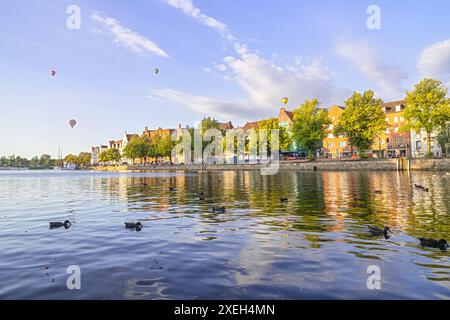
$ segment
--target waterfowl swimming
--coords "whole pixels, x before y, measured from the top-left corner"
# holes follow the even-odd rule
[[[197,192],[196,194],[199,200],[205,200],[204,192]]]
[[[170,191],[174,191],[177,189],[174,187],[170,187],[169,189]]]
[[[444,239],[436,240],[428,238],[417,238],[420,240],[420,244],[425,247],[436,248],[438,248],[442,250],[446,250],[449,246],[446,240]]]
[[[427,188],[423,186],[415,184],[416,185],[414,185],[416,189],[418,189],[422,190],[426,192],[429,192],[429,188]]]
[[[280,197],[280,202],[282,202],[283,203],[288,202],[288,198],[284,197],[282,197],[281,199]]]
[[[210,210],[211,212],[216,213],[225,213],[226,209],[225,211],[225,207],[217,207],[213,206]]]
[[[382,194],[382,191],[380,190],[375,190],[374,193],[377,194]]]
[[[386,237],[387,239],[388,235],[388,232],[392,232],[391,231],[389,227],[384,227],[384,229],[378,228],[380,227],[372,226],[368,226],[369,232],[374,236],[382,236],[382,235]]]
[[[51,222],[49,223],[50,227],[50,229],[65,227],[63,228],[67,229],[71,226],[71,222],[68,220],[67,220],[63,222]]]
[[[141,230],[143,226],[141,222],[135,222],[137,223],[131,222],[125,222],[125,227],[129,229],[137,229],[135,230],[139,231]]]

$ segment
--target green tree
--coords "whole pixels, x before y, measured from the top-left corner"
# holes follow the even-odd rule
[[[441,127],[441,128],[436,138],[438,143],[441,148],[442,151],[447,157],[448,155],[447,145],[450,144],[450,123],[442,127]]]
[[[72,164],[77,164],[78,162],[78,157],[76,155],[70,154],[68,155],[64,158],[64,162]]]
[[[122,157],[119,150],[114,148],[111,148],[107,150],[108,154],[108,158],[112,161],[116,163],[120,161]]]
[[[278,118],[271,118],[258,122],[257,131],[259,135],[260,130],[267,130],[267,147],[268,153],[270,156],[271,144],[271,130],[275,129],[279,129],[279,146],[280,150],[289,150],[292,140],[285,127],[279,127]]]
[[[447,89],[440,81],[426,78],[419,83],[415,85],[414,90],[406,93],[406,107],[404,112],[404,116],[408,123],[407,127],[417,130],[424,129],[427,136],[427,148],[426,155],[431,156],[431,136],[434,130],[444,126],[450,119],[450,99],[446,98],[447,93]]]
[[[99,162],[117,162],[121,160],[121,155],[118,149],[112,148],[110,148],[100,153],[98,158],[99,160]]]
[[[310,101],[306,100],[300,107],[294,110],[294,122],[292,131],[293,133],[293,138],[296,143],[303,148],[308,150],[310,159],[314,157],[315,150],[319,147],[325,135],[326,126],[332,123],[328,117],[328,113],[326,110],[319,108],[320,104],[316,98]]]
[[[51,160],[51,156],[47,154],[42,154],[39,159],[40,165],[42,167],[51,167],[52,162]]]
[[[92,154],[88,152],[80,152],[77,158],[77,164],[83,167],[87,167],[90,166],[92,157]]]
[[[107,151],[109,150],[105,150],[101,152],[100,153],[98,156],[98,161],[102,163],[108,162],[110,161],[108,152]]]
[[[155,150],[158,158],[159,157],[169,157],[170,159],[171,164],[172,162],[172,150],[175,146],[175,142],[173,141],[172,140],[170,135],[165,135],[161,137],[156,141]]]
[[[219,123],[216,119],[209,117],[204,117],[202,121],[201,120],[200,129],[202,134],[209,129],[214,129],[212,128],[219,129],[220,129]]]
[[[369,150],[375,139],[387,126],[385,119],[385,114],[382,109],[384,103],[382,99],[376,98],[374,96],[374,91],[368,90],[362,94],[358,92],[354,92],[352,96],[344,102],[346,106],[335,128],[334,133],[336,135],[345,135],[348,139],[351,147],[356,146],[359,150],[361,159],[366,157],[366,151]]]
[[[40,165],[39,157],[36,156],[34,157],[30,160],[30,167],[36,168],[41,166]]]
[[[140,136],[136,136],[131,139],[124,149],[124,153],[125,157],[132,159],[133,165],[135,159],[142,159],[146,160],[149,155],[150,143],[150,141],[148,137],[144,135]]]

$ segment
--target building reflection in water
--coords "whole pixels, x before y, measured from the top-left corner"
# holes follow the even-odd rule
[[[335,275],[329,268],[332,264],[323,264],[332,257],[346,254],[348,261],[371,260],[380,260],[380,252],[397,252],[399,243],[405,243],[416,257],[416,266],[427,266],[433,270],[429,278],[438,282],[449,275],[440,261],[443,257],[441,251],[420,249],[416,237],[448,238],[450,231],[450,182],[450,177],[444,174],[381,172],[282,172],[275,176],[261,176],[258,171],[182,173],[153,173],[137,175],[126,174],[102,176],[91,179],[91,187],[101,194],[103,199],[119,208],[121,212],[151,223],[171,219],[166,237],[176,237],[177,242],[183,245],[209,242],[209,246],[226,246],[236,253],[229,257],[226,268],[222,271],[238,285],[249,285],[256,282],[269,285],[282,281],[299,283],[306,288],[313,284],[304,282],[305,270],[300,274],[277,272],[279,265],[278,254],[285,256],[290,252],[305,265],[311,267],[310,277],[316,276],[331,281]],[[376,239],[367,232],[367,225],[388,226],[393,230],[392,240]],[[209,211],[210,206],[226,206],[226,214],[217,214]],[[416,188],[415,183],[429,188],[429,192]],[[435,259],[433,265],[422,259]],[[218,255],[225,254],[218,249]],[[287,202],[279,201],[287,197]]]

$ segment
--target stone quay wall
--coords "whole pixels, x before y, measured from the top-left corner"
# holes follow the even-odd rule
[[[419,159],[394,159],[372,160],[329,160],[307,161],[281,161],[279,167],[279,171],[450,171],[450,158],[423,158]],[[190,164],[188,165],[170,165],[158,166],[154,165],[146,166],[128,166],[125,170],[144,171],[151,171],[155,170],[160,171],[225,171],[232,170],[239,171],[258,170],[268,166],[264,164],[222,164],[212,165]],[[108,167],[102,167],[98,170],[115,170]],[[119,169],[124,170],[124,166]]]

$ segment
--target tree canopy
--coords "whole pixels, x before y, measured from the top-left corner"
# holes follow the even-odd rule
[[[450,99],[446,97],[447,95],[447,89],[440,81],[426,78],[414,86],[414,90],[407,92],[406,97],[406,106],[404,116],[408,123],[408,127],[417,130],[423,129],[427,135],[427,156],[431,155],[431,135],[433,131],[446,126],[447,122],[450,121]]]
[[[313,157],[315,150],[320,146],[325,135],[326,126],[331,123],[326,110],[320,108],[320,103],[316,98],[310,101],[306,100],[300,107],[294,110],[294,122],[292,131],[294,141],[301,147],[308,150],[309,156]]]
[[[334,135],[345,135],[348,139],[351,145],[358,148],[362,158],[366,157],[366,152],[371,146],[376,138],[387,126],[385,119],[385,114],[382,109],[384,103],[382,99],[376,98],[374,96],[374,91],[368,90],[363,93],[355,92],[353,94],[350,98],[345,101],[346,108],[341,115],[334,131]]]

